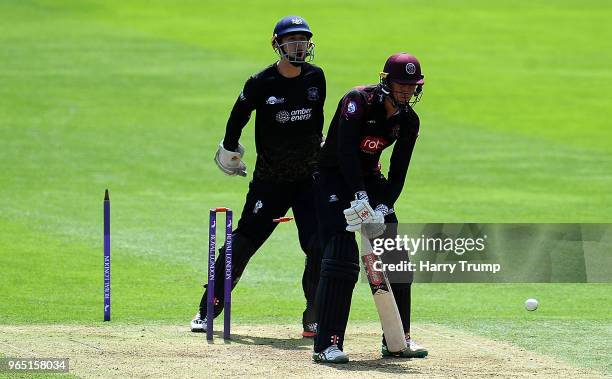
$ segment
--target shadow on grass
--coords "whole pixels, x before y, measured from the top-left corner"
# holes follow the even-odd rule
[[[283,350],[297,350],[310,351],[313,347],[313,340],[308,338],[290,338],[258,337],[236,334],[231,334],[231,341],[226,341],[226,343],[235,343],[247,345],[264,345]],[[222,338],[222,332],[214,332],[215,338]]]
[[[384,373],[397,374],[422,374],[422,371],[414,367],[408,367],[405,365],[401,365],[402,362],[410,361],[412,359],[402,358],[383,358],[381,357],[376,359],[351,361],[347,364],[325,364],[325,365],[336,369],[339,371],[376,371]]]
[[[411,359],[403,358],[386,358],[380,357],[376,359],[351,361],[347,364],[313,363],[313,365],[321,364],[340,371],[377,371],[385,373],[398,374],[420,374],[421,371],[413,367],[407,367],[401,364]],[[308,338],[292,338],[256,337],[244,335],[233,334],[231,340],[225,343],[234,343],[248,345],[263,345],[282,350],[299,351],[303,351],[308,352],[308,359],[313,348],[313,340]],[[215,338],[222,338],[222,332],[215,332]]]

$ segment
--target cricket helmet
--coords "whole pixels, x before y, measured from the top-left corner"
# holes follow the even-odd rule
[[[286,58],[292,65],[299,66],[306,62],[311,61],[314,57],[314,43],[310,40],[313,34],[310,29],[307,22],[301,16],[286,16],[278,21],[273,31],[272,42],[273,48],[281,59]],[[307,37],[307,41],[293,41],[281,43],[281,38],[293,34],[303,34]]]
[[[302,17],[298,16],[286,16],[279,20],[275,26],[273,33],[273,37],[281,37],[288,34],[297,33],[302,33],[308,36],[309,40],[312,36],[312,33],[306,21]]]
[[[420,63],[416,57],[407,53],[397,53],[392,55],[388,58],[380,75],[380,82],[382,90],[385,94],[390,96],[392,101],[398,105],[396,100],[391,93],[391,83],[406,84],[416,85],[415,93],[408,105],[411,106],[420,100],[422,93],[422,88],[424,84],[424,76],[421,71],[421,67]]]

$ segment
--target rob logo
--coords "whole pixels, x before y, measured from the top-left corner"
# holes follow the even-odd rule
[[[366,136],[361,140],[360,147],[361,151],[371,154],[375,154],[383,150],[387,146],[387,142],[384,138],[376,136]]]

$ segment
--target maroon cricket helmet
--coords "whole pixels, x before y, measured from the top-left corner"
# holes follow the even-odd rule
[[[424,76],[421,72],[421,67],[420,63],[416,57],[407,53],[397,53],[390,56],[387,60],[384,66],[383,72],[381,72],[381,79],[385,80],[388,83],[394,82],[401,84],[409,84],[424,85]]]

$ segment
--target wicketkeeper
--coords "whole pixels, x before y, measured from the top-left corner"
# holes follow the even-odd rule
[[[419,133],[419,118],[412,107],[420,98],[424,81],[419,61],[411,54],[399,53],[389,57],[380,76],[380,84],[356,87],[345,95],[340,101],[332,121],[321,153],[319,173],[316,181],[317,191],[317,204],[322,243],[324,247],[320,281],[317,293],[318,323],[318,333],[315,339],[313,359],[318,362],[347,363],[349,358],[343,351],[343,342],[351,304],[352,293],[359,276],[359,251],[354,232],[364,229],[370,239],[380,236],[385,231],[385,224],[397,224],[394,206],[403,188],[412,153]],[[425,357],[428,352],[411,339],[410,326],[411,282],[400,283],[395,281],[391,285],[400,314],[408,348],[400,352],[389,352],[383,336],[382,349],[383,356],[413,357]],[[393,145],[388,174],[384,177],[379,161],[382,151]]]
[[[312,32],[304,19],[298,16],[289,16],[281,19],[273,29],[272,46],[280,59],[248,79],[233,108],[226,127],[225,135],[219,146],[214,159],[219,168],[229,176],[247,176],[246,167],[242,160],[245,150],[239,141],[243,127],[248,123],[251,113],[256,110],[255,129],[255,142],[257,153],[255,168],[240,220],[232,234],[233,248],[233,287],[238,282],[249,260],[273,232],[277,224],[272,220],[284,216],[291,207],[296,222],[300,246],[306,255],[302,284],[306,302],[306,308],[303,314],[303,337],[313,337],[316,332],[316,313],[314,299],[320,274],[321,251],[317,230],[314,195],[313,177],[322,139],[322,131],[324,119],[323,108],[326,96],[326,83],[322,69],[309,63],[314,55],[314,44],[311,40]],[[191,322],[191,331],[205,331],[206,321],[200,317],[206,315],[207,291],[214,289],[207,288],[201,299],[199,311]],[[223,280],[215,281],[215,318],[221,313],[223,306]],[[216,277],[223,277],[225,251],[223,246],[215,266]]]

